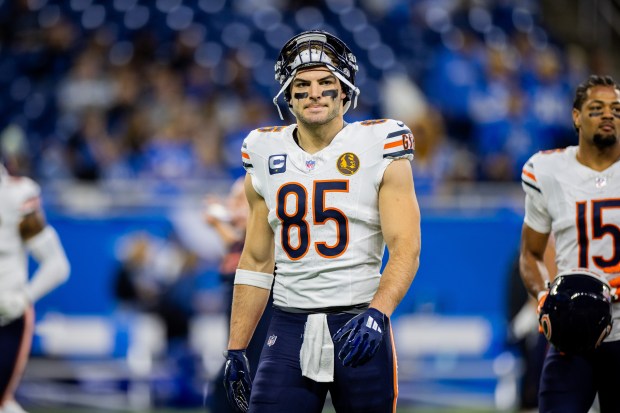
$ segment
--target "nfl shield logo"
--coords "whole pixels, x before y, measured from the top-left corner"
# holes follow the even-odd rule
[[[275,335],[271,335],[268,339],[267,341],[267,345],[270,347],[274,345],[277,339],[277,336]]]
[[[314,169],[316,165],[316,161],[314,160],[307,160],[306,163],[306,168],[310,171]]]

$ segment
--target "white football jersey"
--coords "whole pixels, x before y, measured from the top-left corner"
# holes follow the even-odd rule
[[[525,223],[531,228],[540,233],[553,233],[556,245],[556,261],[559,272],[576,268],[587,268],[610,279],[620,276],[620,162],[617,162],[604,171],[598,172],[587,167],[576,160],[577,146],[572,146],[562,150],[540,152],[531,157],[525,165],[522,174],[522,182],[526,195]],[[616,303],[613,307],[614,327],[606,341],[620,340],[620,304]]]
[[[27,252],[19,231],[19,226],[24,216],[38,209],[40,205],[40,187],[31,179],[24,177],[15,177],[9,176],[0,164],[0,292],[24,286],[28,279],[28,265]]]
[[[386,168],[395,159],[413,159],[414,141],[412,133],[402,122],[386,119],[347,124],[326,148],[312,155],[305,152],[296,144],[293,135],[297,125],[262,128],[252,131],[245,140],[242,149],[243,164],[252,179],[253,187],[264,199],[269,209],[268,220],[274,232],[275,246],[276,274],[273,292],[275,305],[305,309],[355,305],[371,301],[378,287],[384,244],[380,226],[378,206],[378,191]]]

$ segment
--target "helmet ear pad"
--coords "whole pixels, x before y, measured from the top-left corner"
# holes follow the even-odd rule
[[[585,354],[597,348],[609,334],[612,326],[611,289],[606,281],[595,276],[588,271],[580,272],[575,269],[570,272],[562,273],[556,276],[540,312],[539,321],[546,339],[560,351],[569,354]]]

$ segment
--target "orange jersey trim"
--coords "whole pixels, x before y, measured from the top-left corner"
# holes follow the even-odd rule
[[[538,181],[537,180],[534,174],[524,169],[523,168],[522,172],[524,175],[528,177],[534,181]]]
[[[384,149],[388,149],[396,147],[401,146],[403,145],[402,141],[396,141],[394,142],[385,144],[384,147]]]
[[[393,373],[394,390],[393,409],[393,413],[397,413],[397,402],[399,390],[398,387],[398,365],[397,361],[396,348],[394,338],[393,330],[390,321],[390,335],[392,351]]]

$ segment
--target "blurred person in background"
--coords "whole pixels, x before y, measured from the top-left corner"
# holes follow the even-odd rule
[[[336,412],[394,412],[397,398],[396,361],[389,318],[408,290],[417,270],[420,248],[420,219],[410,162],[413,158],[413,134],[403,122],[388,119],[348,123],[343,118],[349,106],[355,107],[359,90],[355,85],[355,75],[358,69],[355,56],[343,42],[329,33],[317,30],[297,34],[285,44],[276,63],[276,78],[282,86],[274,101],[282,94],[297,124],[256,129],[249,134],[242,147],[242,160],[246,170],[245,189],[250,211],[245,243],[236,273],[225,376],[225,383],[230,402],[240,411],[279,413],[295,411],[302,404],[306,412],[321,412],[329,390]],[[246,350],[272,289],[274,300],[273,314],[253,386],[246,356]],[[390,258],[382,274],[380,272],[385,243],[389,250]]]
[[[415,150],[416,162],[412,163],[413,174],[416,184],[416,192],[418,196],[438,193],[446,183],[457,181],[471,181],[475,179],[476,167],[474,154],[469,152],[465,146],[448,137],[443,116],[439,111],[429,104],[426,97],[410,77],[402,73],[396,72],[384,77],[381,89],[382,116],[386,118],[400,119],[409,126],[415,137]]]
[[[26,364],[31,345],[34,323],[34,303],[66,280],[69,276],[70,268],[64,249],[54,228],[47,224],[41,205],[39,185],[27,177],[11,176],[0,161],[0,355],[0,413],[25,413],[13,397]],[[39,265],[29,280],[28,255],[32,256]]]
[[[201,311],[199,295],[200,279],[202,269],[198,255],[183,246],[173,231],[165,240],[140,229],[120,239],[117,247],[119,251],[119,261],[114,280],[113,288],[116,297],[121,305],[120,310],[133,314],[147,314],[155,317],[162,322],[165,333],[166,360],[173,368],[174,375],[173,388],[166,396],[169,403],[176,406],[198,406],[201,400],[200,385],[197,381],[197,370],[198,360],[190,346],[189,339],[192,319]]]
[[[122,240],[121,254],[114,279],[114,295],[118,299],[124,310],[132,311],[147,312],[151,311],[155,306],[159,292],[158,281],[147,273],[147,268],[154,267],[150,260],[152,253],[152,242],[149,235],[145,232],[138,232],[130,235],[130,239]]]
[[[245,193],[244,178],[238,178],[234,183],[227,198],[223,200],[211,196],[206,199],[206,207],[204,215],[206,223],[215,229],[225,246],[225,254],[222,258],[219,269],[220,282],[225,295],[226,317],[227,322],[230,322],[233,297],[234,278],[244,244],[248,217],[248,203]],[[250,368],[250,374],[253,380],[255,375],[271,316],[272,296],[257,326],[246,352]],[[224,375],[225,367],[224,364],[209,387],[206,404],[211,412],[236,412],[235,408],[228,402],[224,385]]]
[[[609,76],[592,75],[577,87],[573,103],[572,120],[578,135],[578,144],[561,150],[540,152],[531,157],[523,167],[522,182],[526,196],[520,258],[520,271],[525,286],[532,297],[536,297],[541,307],[549,293],[548,286],[551,278],[544,262],[544,255],[550,234],[555,238],[557,272],[578,268],[587,269],[608,280],[612,286],[618,286],[620,262],[619,234],[620,218],[620,183],[616,178],[620,173],[620,86]],[[587,413],[598,393],[601,413],[618,412],[617,390],[620,386],[620,379],[615,373],[620,367],[620,325],[616,322],[602,344],[587,354],[564,354],[552,346],[547,353],[540,383],[539,412]],[[620,310],[620,305],[613,304],[613,317],[617,320]]]
[[[87,182],[96,182],[108,174],[114,169],[115,160],[119,157],[117,146],[106,131],[106,120],[105,113],[101,111],[91,110],[85,110],[80,119],[78,128],[69,138],[67,142],[66,149],[67,156],[66,158],[67,164],[74,178],[80,181]]]

